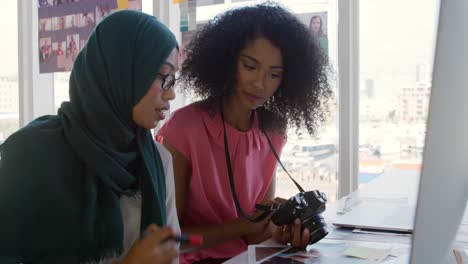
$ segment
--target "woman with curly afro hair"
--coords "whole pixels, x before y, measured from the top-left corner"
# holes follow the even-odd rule
[[[286,141],[286,129],[288,125],[307,128],[310,134],[314,134],[326,115],[325,101],[332,95],[327,80],[327,64],[320,48],[307,29],[295,16],[277,4],[268,2],[263,4],[231,10],[216,17],[197,33],[187,48],[186,57],[181,70],[181,78],[187,91],[193,91],[203,99],[176,111],[160,130],[156,138],[166,146],[173,156],[176,191],[176,205],[183,233],[201,233],[205,238],[199,250],[181,255],[181,263],[191,263],[199,261],[203,263],[215,263],[234,256],[246,250],[248,244],[261,242],[273,236],[279,242],[291,242],[294,246],[303,247],[308,243],[310,231],[305,228],[302,233],[299,218],[292,226],[278,227],[271,224],[268,217],[258,222],[252,222],[238,213],[231,191],[228,167],[232,166],[232,176],[240,208],[254,217],[264,212],[255,210],[255,204],[271,204],[275,196],[275,170],[277,161],[269,146],[268,138],[276,151],[280,153]]]

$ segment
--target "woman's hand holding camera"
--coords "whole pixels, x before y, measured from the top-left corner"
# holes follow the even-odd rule
[[[278,242],[284,244],[291,243],[292,246],[305,249],[309,243],[310,231],[307,227],[302,230],[302,224],[300,219],[296,218],[293,224],[278,226],[274,225],[275,227],[273,233],[273,238]],[[278,197],[274,199],[274,203],[282,204],[286,203],[288,200]]]
[[[300,219],[296,218],[293,223],[279,226],[274,225],[271,219],[273,212],[271,212],[266,218],[259,222],[252,222],[242,217],[239,218],[242,224],[243,228],[242,228],[245,232],[244,239],[249,244],[255,244],[260,243],[271,237],[272,237],[278,242],[284,244],[290,244],[295,247],[304,249],[309,245],[310,230],[307,228],[302,229],[302,224]],[[273,201],[261,203],[264,205],[279,204],[283,204],[289,200],[277,197]],[[266,211],[256,210],[253,216],[254,219]]]
[[[303,231],[301,227],[301,222],[299,218],[294,219],[294,224],[285,225],[281,226],[277,226],[273,232],[273,237],[277,242],[285,244],[290,243],[292,246],[305,249],[308,244],[310,235],[310,231],[305,227]]]

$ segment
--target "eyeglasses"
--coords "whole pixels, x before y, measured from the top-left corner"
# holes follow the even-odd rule
[[[170,74],[165,75],[161,74],[158,74],[157,77],[159,77],[162,81],[162,82],[161,86],[163,91],[166,91],[170,89],[175,85],[176,79],[174,75]]]

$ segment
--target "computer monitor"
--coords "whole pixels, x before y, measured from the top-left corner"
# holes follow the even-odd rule
[[[441,0],[439,18],[431,95],[423,159],[423,166],[419,190],[411,257],[411,264],[441,264],[448,255],[459,227],[467,204],[468,194],[468,26],[468,0]]]

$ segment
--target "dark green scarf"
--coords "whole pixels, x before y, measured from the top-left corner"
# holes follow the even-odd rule
[[[169,54],[177,45],[174,35],[154,17],[136,11],[121,11],[108,16],[98,25],[74,63],[70,79],[70,102],[63,102],[57,116],[45,116],[35,120],[8,138],[0,148],[0,256],[20,256],[25,260],[55,261],[63,257],[69,262],[98,259],[123,252],[123,224],[119,197],[133,195],[140,190],[142,197],[141,231],[152,223],[166,225],[165,203],[166,193],[163,164],[149,131],[136,126],[132,119],[132,108],[147,92]]]

